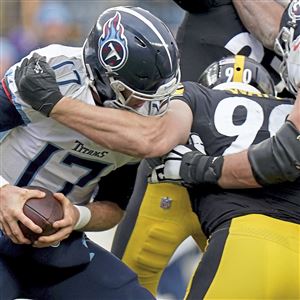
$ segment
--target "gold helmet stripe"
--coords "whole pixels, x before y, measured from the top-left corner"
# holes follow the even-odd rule
[[[236,55],[235,58],[234,69],[233,82],[243,82],[243,74],[245,62],[245,56],[240,55]]]

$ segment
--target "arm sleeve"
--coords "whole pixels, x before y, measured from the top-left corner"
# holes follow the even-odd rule
[[[128,202],[133,191],[137,170],[139,164],[127,164],[110,173],[106,176],[101,179],[98,186],[99,188],[97,195],[95,197],[95,201],[110,201],[118,204],[121,209],[125,210],[127,206]]]

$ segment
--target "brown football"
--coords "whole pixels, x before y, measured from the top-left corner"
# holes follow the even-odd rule
[[[36,225],[40,226],[44,231],[40,234],[35,233],[27,227],[20,222],[19,225],[25,237],[32,241],[32,242],[36,240],[41,236],[47,236],[55,233],[58,230],[52,227],[52,225],[54,222],[63,218],[63,210],[62,206],[59,201],[55,199],[52,192],[44,188],[35,186],[27,186],[23,188],[30,189],[35,189],[40,190],[46,193],[46,196],[43,198],[32,198],[27,200],[23,208],[24,214],[33,221]]]

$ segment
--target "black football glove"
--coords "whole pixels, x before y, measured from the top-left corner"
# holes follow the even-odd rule
[[[15,81],[20,95],[23,100],[30,105],[36,110],[47,116],[49,116],[55,104],[63,98],[56,80],[55,74],[53,70],[46,61],[46,58],[36,53],[29,59],[25,58],[21,64],[21,66],[16,68],[15,73]]]

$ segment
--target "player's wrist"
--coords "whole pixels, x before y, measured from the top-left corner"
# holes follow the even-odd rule
[[[62,96],[62,98],[58,101],[53,106],[49,114],[49,116],[55,119],[58,118],[63,118],[65,117],[65,113],[67,110],[68,112],[70,107],[69,105],[71,104],[70,101],[74,101],[74,100],[66,96]]]
[[[52,111],[58,102],[63,99],[63,96],[59,90],[51,90],[53,91],[49,91],[47,95],[45,95],[45,99],[44,103],[40,106],[38,110],[43,114],[48,117],[49,117]]]
[[[205,155],[199,151],[193,151],[187,153],[183,155],[182,163],[180,169],[180,175],[184,182],[192,185],[208,183],[211,184],[218,184],[218,181],[221,176],[224,159],[222,156],[216,157],[209,156]]]
[[[91,218],[91,212],[89,208],[85,206],[75,205],[73,206],[78,210],[79,216],[79,217],[73,229],[76,230],[80,230],[86,226],[89,222]]]

